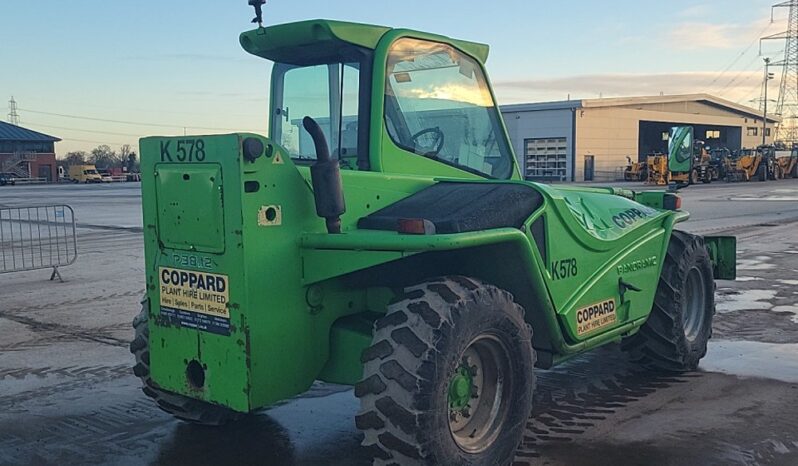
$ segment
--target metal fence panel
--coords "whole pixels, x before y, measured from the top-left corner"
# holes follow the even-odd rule
[[[77,255],[76,226],[73,208],[65,205],[0,208],[0,273],[24,271],[53,268],[51,280],[57,277],[61,279],[58,267],[70,265],[75,262]]]

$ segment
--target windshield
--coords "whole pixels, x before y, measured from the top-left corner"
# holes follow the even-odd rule
[[[399,147],[419,155],[424,156],[479,174],[495,178],[510,178],[513,169],[512,156],[501,128],[498,112],[481,68],[475,60],[448,45],[408,38],[395,41],[389,52],[385,96],[385,121],[389,135]]]
[[[95,175],[99,173],[95,170],[91,169],[87,170],[84,170],[84,174],[87,175]]]
[[[313,141],[301,122],[306,115],[312,117],[322,129],[333,157],[341,159],[344,166],[357,159],[359,148],[360,66],[358,62],[301,66],[278,64],[274,70],[278,75],[278,90],[275,96],[274,114],[272,120],[272,135],[289,153],[292,158],[299,160],[316,160],[316,151]]]

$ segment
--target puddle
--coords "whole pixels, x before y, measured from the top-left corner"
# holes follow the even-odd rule
[[[759,281],[764,279],[760,277],[737,277],[735,281],[743,282],[754,281]]]
[[[707,372],[717,372],[744,377],[754,377],[772,379],[792,383],[798,383],[798,343],[782,344],[747,341],[710,341],[707,355],[700,363],[700,369]]]
[[[792,313],[795,314],[791,319],[791,321],[798,324],[798,305],[779,305],[781,306],[776,306],[771,309],[774,312]],[[795,356],[798,357],[798,355]]]
[[[780,283],[793,286],[798,286],[798,280],[786,279],[778,279],[777,281]]]
[[[767,256],[758,256],[748,259],[739,259],[737,263],[737,270],[766,270],[773,269],[777,265],[769,263],[771,257]]]
[[[732,197],[728,199],[731,201],[765,201],[763,202],[772,201],[798,201],[798,197],[790,196],[766,196],[762,197]]]
[[[722,289],[716,296],[716,310],[721,313],[748,310],[771,310],[774,305],[768,301],[775,298],[780,290],[747,290],[735,291],[731,293],[723,293],[727,289]]]

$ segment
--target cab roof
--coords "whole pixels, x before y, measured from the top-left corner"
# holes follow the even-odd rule
[[[240,43],[248,53],[277,62],[302,64],[306,59],[300,57],[314,56],[347,44],[374,50],[385,34],[396,29],[382,26],[329,20],[318,19],[289,23],[251,30],[240,34]],[[489,52],[489,45],[459,40],[417,31],[402,29],[403,33],[421,38],[448,42],[484,63],[487,59]]]

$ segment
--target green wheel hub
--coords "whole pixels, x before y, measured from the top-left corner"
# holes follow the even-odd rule
[[[509,353],[499,338],[491,334],[483,334],[476,337],[468,346],[461,357],[460,363],[454,371],[448,386],[448,414],[450,431],[458,447],[469,453],[478,453],[488,448],[498,436],[509,409],[507,402],[513,382],[509,367]]]
[[[472,397],[474,391],[473,378],[470,370],[463,362],[457,369],[449,385],[448,396],[448,400],[450,409],[456,411],[461,411],[467,409],[469,403]]]

